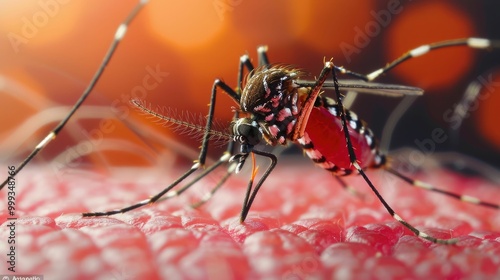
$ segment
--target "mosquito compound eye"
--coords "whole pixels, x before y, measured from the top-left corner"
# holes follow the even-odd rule
[[[252,146],[259,144],[262,139],[262,134],[257,126],[255,122],[250,119],[245,118],[237,121],[233,127],[233,132],[235,136],[237,136],[238,141],[247,145]]]
[[[258,128],[254,126],[246,124],[239,127],[239,131],[242,135],[246,136],[247,143],[250,145],[254,146],[258,144],[259,144],[262,139],[262,135]]]

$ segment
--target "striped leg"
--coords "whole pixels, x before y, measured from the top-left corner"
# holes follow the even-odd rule
[[[476,49],[500,49],[500,41],[478,38],[467,38],[465,39],[461,39],[445,41],[421,46],[411,50],[392,62],[381,68],[367,75],[366,76],[366,80],[371,81],[392,69],[403,62],[415,57],[421,56],[433,50],[441,48],[461,46],[467,46]],[[417,180],[412,179],[404,175],[388,166],[384,166],[384,169],[410,184],[412,186],[438,193],[469,203],[484,206],[489,208],[500,209],[500,204],[496,204],[483,201],[478,198],[465,195],[461,195],[437,188],[431,184]],[[457,127],[459,127],[468,110],[467,108],[477,96],[481,86],[478,82],[474,82],[469,87],[460,103],[455,109],[453,119],[458,120]]]
[[[474,49],[481,49],[500,48],[500,41],[495,41],[487,39],[479,38],[465,38],[463,39],[449,40],[421,46],[411,50],[395,60],[384,67],[377,70],[367,75],[366,76],[368,81],[372,81],[384,73],[388,72],[390,70],[403,62],[415,57],[421,56],[431,51],[436,49],[443,48],[461,46],[467,46]]]
[[[210,200],[213,196],[227,180],[234,172],[236,169],[237,163],[233,162],[231,162],[225,174],[219,181],[215,187],[201,199],[200,200],[193,203],[191,205],[192,208],[198,208],[205,204],[208,200]],[[180,190],[177,194],[178,195],[180,194]]]
[[[184,127],[203,133],[204,135],[198,160],[195,163],[188,171],[159,193],[150,198],[124,208],[102,212],[83,213],[83,217],[100,216],[106,216],[120,213],[124,213],[143,206],[178,196],[187,190],[197,182],[220,166],[229,162],[234,152],[234,142],[230,135],[224,135],[224,133],[212,130],[212,124],[215,111],[217,88],[221,89],[228,95],[237,102],[239,101],[244,68],[251,72],[254,68],[247,55],[243,55],[240,59],[239,72],[236,91],[220,80],[215,80],[212,90],[209,112],[206,125],[204,128],[195,124],[173,118],[169,116],[165,116],[143,105],[142,101],[132,100],[133,104],[145,113],[154,117],[161,121]],[[173,190],[176,186],[200,168],[204,167],[208,149],[208,143],[212,135],[219,137],[226,137],[229,143],[226,152],[213,164],[192,180],[187,184],[177,190]],[[213,195],[224,183],[235,170],[237,166],[237,162],[230,162],[225,174],[219,181],[215,187],[201,200],[191,205],[194,207],[199,207],[211,198]],[[258,189],[272,169],[275,164],[275,160],[273,166],[266,172],[265,177],[261,178],[250,198],[246,198],[243,212],[245,216],[248,211]],[[265,47],[259,47],[259,65],[268,63]],[[238,119],[238,113],[236,110],[234,119]],[[248,193],[252,189],[250,183]]]
[[[500,49],[500,41],[480,38],[466,38],[462,39],[444,41],[420,46],[409,51],[393,61],[389,63],[384,67],[374,71],[372,73],[365,75],[359,74],[345,69],[341,67],[333,67],[341,73],[360,77],[367,81],[373,81],[383,74],[388,72],[400,64],[410,59],[424,55],[434,50],[442,48],[465,46],[475,49]],[[388,166],[383,166],[386,170],[415,187],[424,189],[435,192],[469,203],[483,206],[495,209],[500,209],[500,204],[496,204],[483,201],[478,198],[465,195],[461,195],[437,188],[431,184],[417,180],[412,179],[391,168]],[[465,95],[463,100],[457,108],[455,114],[458,115],[460,109],[465,110],[461,107],[465,107],[464,103],[470,102],[470,100],[475,98],[474,94]]]
[[[216,80],[213,85],[207,122],[205,127],[196,128],[196,125],[172,119],[171,117],[166,116],[162,116],[156,112],[150,109],[145,107],[138,101],[133,100],[132,103],[146,113],[165,121],[170,122],[174,121],[179,122],[180,125],[187,125],[204,132],[200,153],[198,158],[190,169],[159,193],[148,199],[139,202],[130,206],[120,209],[102,212],[83,213],[83,217],[102,216],[106,216],[120,213],[124,213],[143,206],[154,203],[163,198],[166,199],[177,196],[184,192],[201,179],[221,165],[226,163],[230,160],[234,145],[234,141],[230,140],[228,146],[227,151],[216,162],[206,169],[198,176],[186,185],[178,190],[174,191],[173,188],[183,181],[197,170],[204,167],[207,155],[209,141],[212,133],[212,126],[215,109],[217,91],[217,87],[221,89],[234,99],[239,98],[239,95],[222,81]]]
[[[356,189],[349,185],[340,177],[332,173],[333,177],[337,180],[344,190],[353,195],[357,197],[362,200],[365,200],[365,194],[363,193],[358,192]]]
[[[384,199],[373,184],[359,164],[356,157],[351,139],[349,134],[347,125],[348,121],[346,116],[346,112],[341,100],[341,96],[338,82],[336,76],[335,71],[331,71],[332,73],[336,96],[340,110],[339,114],[341,118],[344,133],[347,144],[347,148],[349,156],[351,163],[351,165],[355,167],[358,172],[363,178],[380,201],[392,217],[414,233],[417,236],[430,241],[434,243],[445,244],[454,244],[458,241],[454,239],[439,239],[431,236],[419,230],[407,222],[396,213]],[[330,69],[334,69],[333,62],[327,62],[324,66]]]
[[[119,209],[108,211],[102,212],[98,212],[82,213],[82,216],[85,217],[108,216],[127,212],[156,202],[160,202],[180,195],[187,190],[197,182],[220,166],[227,163],[230,158],[230,154],[226,151],[216,162],[206,169],[200,174],[187,184],[178,190],[171,190],[176,186],[193,173],[202,167],[199,163],[195,163],[189,170],[180,177],[161,192],[155,195],[148,199],[146,199],[130,206]],[[217,185],[217,187],[212,191],[212,195],[227,179],[231,173],[229,173],[230,167],[228,170],[228,174],[221,179]],[[231,166],[235,164],[231,164]]]
[[[395,67],[410,59],[424,55],[436,49],[452,47],[465,46],[475,49],[500,49],[500,41],[481,38],[464,38],[460,39],[443,41],[420,46],[407,52],[398,58],[387,64],[383,67],[365,75],[351,71],[342,67],[334,66],[334,69],[340,73],[355,77],[367,81],[373,81],[383,74],[388,72]]]
[[[412,186],[445,195],[462,201],[468,203],[479,205],[490,208],[496,209],[500,209],[500,204],[496,204],[483,201],[479,198],[453,193],[436,187],[428,183],[413,179],[392,168],[389,164],[383,164],[380,167],[405,181]],[[473,82],[474,91],[472,92],[467,91],[462,100],[454,111],[454,119],[460,121],[455,124],[459,127],[467,112],[472,100],[477,97],[478,90],[480,87],[477,82]],[[414,100],[413,97],[407,100],[408,102],[399,108],[388,118],[390,119],[386,125],[386,127],[390,126],[388,129],[384,128],[383,138],[382,143],[386,143],[381,150],[388,150],[389,144],[389,135],[391,135],[395,125],[394,119],[398,119],[403,112]],[[490,167],[471,158],[466,160],[471,168],[480,174],[491,179],[498,176],[496,172]],[[447,160],[456,160],[455,155],[453,154],[447,154]],[[349,111],[347,111],[347,116],[349,121]],[[454,127],[452,131],[456,131]],[[489,176],[487,174],[495,174]]]
[[[57,137],[58,133],[64,128],[66,124],[80,107],[92,91],[102,75],[103,72],[116,50],[120,42],[121,42],[127,31],[128,26],[137,15],[142,8],[149,0],[141,0],[134,8],[127,17],[120,25],[116,31],[111,45],[98,69],[94,75],[88,86],[65,118],[62,119],[57,125],[34,149],[15,169],[15,170],[0,186],[0,190],[26,166],[41,150]]]
[[[255,68],[251,62],[249,57],[247,54],[240,56],[240,63],[238,73],[238,80],[236,93],[241,94],[242,85],[244,78],[244,68],[246,68],[249,73],[247,79],[248,79],[253,75],[253,71]],[[268,66],[269,62],[267,54],[267,46],[260,46],[257,48],[258,58],[258,66],[261,67]]]
[[[200,207],[213,197],[213,196],[220,188],[233,172],[235,172],[238,164],[237,162],[231,162],[228,167],[224,175],[213,189],[208,193],[200,200],[191,204],[191,208],[196,208]],[[253,70],[255,69],[248,55],[242,55],[240,58],[240,63],[239,67],[236,93],[240,96],[244,74],[244,67],[250,73],[248,78],[250,78]],[[267,46],[260,46],[257,48],[259,68],[260,67],[269,65],[269,62],[267,54]],[[227,153],[231,155],[234,154],[234,142],[231,142],[231,147],[228,147]],[[238,111],[235,111],[235,115],[232,120],[238,119]],[[180,195],[185,187],[183,189],[178,191],[176,195]]]
[[[396,176],[405,181],[412,186],[430,191],[435,192],[457,199],[464,202],[479,205],[484,206],[489,208],[500,209],[500,205],[483,201],[478,198],[466,195],[462,195],[450,192],[445,190],[439,189],[432,185],[428,183],[417,180],[410,178],[391,168],[386,165],[385,169]]]

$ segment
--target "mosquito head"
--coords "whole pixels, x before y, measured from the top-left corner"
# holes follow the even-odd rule
[[[247,154],[251,152],[254,146],[260,143],[262,139],[262,133],[256,121],[251,118],[239,118],[232,126],[234,141],[238,142],[241,145],[240,152]]]
[[[243,166],[248,155],[253,151],[253,147],[261,142],[262,138],[262,132],[257,122],[252,118],[240,118],[232,124],[233,140],[240,144],[240,153],[234,155],[230,158],[230,162],[237,161],[236,172],[237,174]]]

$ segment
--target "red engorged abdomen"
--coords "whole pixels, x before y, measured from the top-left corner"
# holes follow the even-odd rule
[[[305,131],[314,145],[314,149],[318,150],[326,159],[341,168],[350,169],[354,168],[350,163],[345,137],[343,132],[340,118],[333,115],[324,107],[316,107],[312,109]],[[362,169],[371,165],[374,157],[369,145],[366,141],[365,136],[357,132],[348,126],[351,139],[355,152],[357,158]]]

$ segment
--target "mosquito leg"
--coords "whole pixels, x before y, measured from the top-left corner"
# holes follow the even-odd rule
[[[454,47],[461,46],[467,46],[474,49],[483,49],[500,48],[500,41],[486,39],[480,38],[463,38],[465,39],[460,39],[444,41],[439,42],[420,46],[409,51],[385,66],[371,73],[366,75],[367,81],[372,81],[381,75],[389,71],[398,65],[412,58],[424,55],[434,50],[442,48]]]
[[[106,216],[120,213],[124,213],[143,206],[154,203],[162,198],[167,193],[172,192],[165,198],[169,198],[178,195],[186,190],[195,183],[221,165],[229,160],[230,154],[226,152],[219,159],[219,160],[208,168],[201,174],[189,183],[183,188],[178,191],[171,192],[173,188],[200,168],[204,167],[208,151],[212,123],[215,111],[217,88],[221,89],[233,98],[239,98],[236,92],[223,82],[217,79],[214,83],[212,89],[209,111],[203,137],[202,144],[199,156],[191,168],[171,184],[160,192],[148,199],[139,202],[130,206],[120,209],[102,212],[83,213],[83,217],[102,216]],[[141,108],[140,102],[133,100],[132,103]],[[227,148],[232,150],[232,140]]]
[[[420,46],[409,51],[385,66],[386,67],[381,68],[366,75],[351,71],[340,66],[334,66],[335,70],[340,73],[346,75],[366,81],[373,81],[381,75],[389,71],[398,65],[412,58],[423,55],[435,49],[452,47],[463,46],[467,46],[474,49],[481,49],[500,48],[500,41],[480,38],[465,38],[461,39],[443,41]]]
[[[277,164],[277,157],[273,154],[261,151],[255,150],[255,149],[251,152],[268,158],[272,161],[262,176],[253,190],[252,191],[253,179],[253,175],[248,184],[243,206],[240,217],[240,222],[244,222],[247,216],[253,202],[261,186]]]
[[[191,208],[196,208],[200,207],[213,197],[213,196],[222,186],[227,180],[234,172],[236,169],[237,163],[235,162],[231,162],[233,163],[229,163],[228,169],[227,169],[225,174],[224,175],[219,181],[215,187],[200,200],[191,204]],[[226,152],[225,154],[227,154],[229,160],[230,156],[229,158],[230,153]],[[178,195],[181,193],[180,191],[176,194]]]
[[[244,68],[246,68],[249,73],[247,78],[248,78],[252,77],[253,73],[254,67],[250,60],[249,56],[246,54],[240,57],[240,61],[238,73],[238,78],[237,83],[238,87],[236,91],[240,94],[241,94],[242,85],[244,78]],[[268,66],[269,62],[267,54],[267,50],[268,50],[267,46],[260,46],[257,48],[258,58],[258,65],[259,67]]]
[[[500,209],[500,205],[483,201],[478,198],[465,195],[461,195],[437,188],[432,185],[418,180],[412,179],[389,167],[386,167],[386,170],[391,173],[410,184],[411,186],[442,194],[456,199],[465,202],[473,204],[480,205],[487,207],[496,209]]]
[[[239,102],[239,97],[241,94],[241,88],[243,81],[243,71],[245,67],[250,73],[255,69],[247,54],[240,57],[240,64],[238,70],[238,78],[237,83],[238,87],[234,93],[228,86],[221,82],[222,83],[218,85],[226,91],[235,101]],[[195,208],[199,207],[207,202],[222,186],[236,169],[236,163],[231,163],[228,167],[225,174],[213,189],[204,197],[199,201],[192,204],[191,207]],[[265,65],[269,64],[266,53],[267,51],[267,47],[260,46],[257,50],[259,54],[259,67],[263,63]],[[184,187],[180,190],[176,192],[176,195],[179,195],[197,181],[206,175],[204,172],[191,183]],[[231,141],[227,149],[225,154],[230,155],[234,154],[234,143],[235,142]],[[238,117],[238,111],[234,111],[235,114],[232,120],[236,120]]]
[[[217,79],[213,85],[209,112],[202,142],[199,158],[191,168],[179,178],[161,192],[150,198],[125,208],[105,212],[83,213],[83,216],[103,216],[112,215],[129,211],[158,201],[162,201],[179,195],[188,189],[197,182],[222,164],[228,161],[230,157],[234,152],[234,142],[230,140],[227,150],[219,160],[190,182],[179,190],[171,190],[177,185],[205,164],[206,157],[208,150],[208,145],[215,108],[217,87],[221,89],[238,103],[240,96],[240,88],[235,91],[222,81]],[[226,173],[213,190],[201,201],[194,204],[195,208],[206,202],[223,184],[229,177],[235,168],[236,164],[230,164]],[[251,72],[254,68],[248,56],[244,55],[240,59],[238,82],[239,87],[241,87],[243,76],[243,68],[247,68]],[[133,100],[133,103],[147,113],[154,115],[161,118],[158,114],[142,106],[140,102]],[[238,113],[236,110],[234,119],[238,117]]]
[[[235,162],[231,162],[233,163],[230,163],[224,175],[219,181],[215,187],[200,200],[192,204],[191,205],[192,208],[197,208],[201,206],[207,202],[220,188],[234,172],[236,169],[237,163]],[[235,152],[235,143],[234,141],[230,141],[226,150],[225,154],[229,155],[229,156],[234,154]],[[238,119],[239,115],[239,111],[235,111],[234,114],[233,120],[234,120]]]
[[[269,66],[269,60],[267,55],[268,47],[266,46],[259,46],[257,49],[259,65],[259,67],[265,66]]]
[[[237,88],[236,92],[240,95],[241,95],[242,88],[242,84],[244,79],[244,68],[245,68],[249,71],[250,75],[254,69],[254,67],[250,60],[249,56],[246,54],[240,57],[240,60],[238,73],[237,84]],[[247,77],[250,78],[251,76]]]
[[[341,177],[337,176],[334,174],[332,174],[335,179],[337,180],[344,190],[353,195],[357,197],[362,200],[366,199],[365,198],[365,194],[359,192],[354,188],[346,183]]]
[[[337,71],[342,74],[350,76],[356,78],[366,81],[368,81],[368,79],[366,75],[351,71],[343,67],[338,66],[334,66],[335,71]]]
[[[250,198],[250,193],[252,189],[253,179],[249,182],[243,208],[241,214],[240,220],[243,221],[246,217],[256,195],[258,190],[264,181],[270,173],[276,164],[277,160],[274,155],[265,152],[253,151],[256,153],[270,158],[272,162],[259,182],[256,186]],[[253,74],[254,67],[248,55],[244,55],[240,57],[240,62],[238,74],[238,79],[237,83],[238,87],[236,91],[237,94],[232,96],[238,103],[241,90],[243,81],[244,69],[245,68],[249,71],[248,78],[250,78]],[[193,204],[192,207],[199,207],[211,198],[214,194],[223,184],[235,170],[236,166],[236,163],[231,163],[228,168],[225,175],[221,179],[217,185],[201,200]],[[259,67],[268,66],[269,62],[267,54],[267,46],[259,46],[257,50],[258,54]],[[228,150],[232,155],[234,153],[232,145]],[[236,110],[234,119],[238,118],[238,113]],[[227,92],[229,89],[223,89]]]
[[[35,148],[15,169],[15,170],[0,186],[0,190],[26,166],[45,146],[57,137],[58,133],[60,132],[86,99],[93,89],[99,80],[105,68],[114,54],[119,44],[122,40],[126,33],[128,26],[137,15],[141,9],[149,0],[140,0],[124,21],[118,28],[115,33],[113,41],[97,71],[94,75],[88,86],[77,101],[68,114]]]
[[[411,186],[435,192],[469,203],[496,209],[500,209],[500,204],[496,204],[482,201],[478,198],[454,193],[445,190],[439,189],[428,183],[412,179],[402,174],[396,170],[386,165],[385,169],[389,172],[410,184]],[[470,106],[477,97],[481,88],[481,84],[475,80],[468,87],[461,101],[455,108],[453,112],[453,119],[458,120],[457,127],[459,128],[468,111]],[[385,151],[389,150],[390,136],[397,121],[394,120],[399,120],[402,113],[408,108],[415,98],[414,96],[409,96],[405,99],[409,102],[403,102],[398,107],[389,118],[389,120],[393,120],[388,122],[384,128],[380,149]],[[427,47],[429,50],[441,47],[457,46],[457,43],[462,43],[465,41],[459,40],[447,42],[445,42]],[[403,57],[408,57],[408,54],[413,53],[418,53],[417,49],[427,49],[424,47],[420,47],[411,52],[392,63],[395,67],[397,61],[400,63],[404,61]],[[495,44],[492,44],[492,47],[500,47],[500,41]],[[452,130],[452,135],[458,135],[458,130]],[[387,128],[390,124],[391,128]],[[456,140],[458,136],[456,136],[454,140]]]
[[[348,154],[352,165],[356,168],[359,173],[364,179],[374,193],[392,217],[414,233],[417,236],[430,241],[434,243],[445,244],[453,244],[458,241],[454,239],[439,239],[431,236],[417,229],[413,226],[401,218],[390,206],[384,199],[370,180],[361,167],[358,162],[355,154],[349,133],[347,125],[347,120],[346,115],[345,108],[342,103],[339,88],[338,82],[336,76],[335,71],[331,71],[332,73],[335,90],[338,101],[337,100],[340,110],[340,115],[347,145]],[[333,69],[333,62],[326,62],[325,68]]]
[[[200,200],[193,203],[191,205],[192,208],[198,208],[200,207],[210,200],[213,196],[227,180],[232,174],[236,168],[236,164],[234,163],[235,164],[230,164],[230,167],[225,174],[220,180],[215,187]]]
[[[247,191],[245,197],[241,214],[240,219],[243,223],[249,211],[258,191],[263,183],[274,168],[277,162],[276,156],[270,153],[254,150],[252,152],[259,155],[267,157],[271,160],[271,163],[264,174],[259,181],[255,187],[252,192],[254,176],[253,175],[251,179],[248,184]],[[198,207],[202,205],[211,198],[214,194],[223,184],[235,170],[237,166],[236,162],[230,164],[225,175],[221,179],[217,185],[201,200],[193,204],[192,207]],[[267,48],[259,47],[259,54],[263,55],[259,58],[260,64],[267,65],[268,63],[266,54]],[[250,65],[251,67],[247,66],[250,71],[252,71],[253,67],[246,56],[242,56],[240,67],[241,69],[243,65]],[[234,154],[234,142],[230,142],[232,143],[229,145],[226,153],[230,154]],[[235,111],[235,115],[233,119],[236,120],[238,117],[238,111]]]
[[[219,160],[206,169],[200,174],[196,177],[190,182],[178,190],[171,190],[166,193],[160,196],[161,198],[157,199],[156,202],[160,202],[169,199],[173,197],[179,196],[200,180],[220,166],[225,163],[227,163],[230,158],[230,154],[226,151],[219,159]],[[224,182],[228,179],[232,172],[229,172],[231,168],[228,168],[228,172],[223,177],[216,186],[210,193],[210,197],[206,198],[206,197],[203,198],[203,202],[198,202],[194,204],[200,206],[210,198],[214,194],[216,190],[222,186]],[[234,166],[233,170],[236,168]],[[235,165],[236,164],[230,164]]]
[[[119,209],[109,211],[101,212],[94,212],[82,213],[82,217],[89,217],[106,216],[118,214],[127,212],[146,205],[154,203],[156,201],[178,184],[194,172],[200,168],[200,163],[195,163],[190,169],[161,192],[154,196],[150,198],[137,203],[130,206]]]

